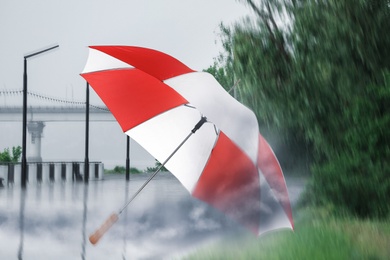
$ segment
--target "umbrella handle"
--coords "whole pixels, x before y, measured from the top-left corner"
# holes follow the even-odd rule
[[[116,213],[114,213],[109,216],[109,217],[101,226],[100,228],[95,231],[91,236],[90,234],[89,240],[94,246],[106,232],[118,219],[118,214]]]
[[[92,235],[90,235],[89,239],[92,244],[95,245],[111,226],[118,220],[119,216],[136,197],[143,189],[157,174],[165,165],[172,157],[184,144],[191,136],[193,134],[206,122],[207,122],[207,118],[203,116],[202,117],[198,123],[196,124],[194,128],[187,136],[176,148],[170,155],[160,166],[153,174],[138,190],[132,197],[129,201],[126,202],[124,206],[120,209],[118,213],[115,213],[111,214],[109,218],[102,224],[100,228],[95,231]]]

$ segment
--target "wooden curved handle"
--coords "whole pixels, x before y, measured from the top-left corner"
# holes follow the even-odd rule
[[[97,243],[106,232],[118,219],[118,214],[114,213],[109,216],[109,217],[101,226],[100,228],[96,230],[93,234],[89,236],[89,241],[94,245]]]

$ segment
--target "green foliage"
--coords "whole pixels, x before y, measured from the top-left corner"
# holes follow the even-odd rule
[[[225,89],[225,90],[230,91],[234,84],[233,78],[231,76],[224,67],[220,67],[216,61],[214,64],[205,70],[204,71],[209,73],[213,75],[216,79]]]
[[[0,154],[0,162],[12,162],[12,158],[9,151],[9,148],[5,148],[3,152],[1,153]]]
[[[23,149],[19,146],[15,147],[12,147],[12,162],[18,162],[21,156],[22,150]]]
[[[147,167],[146,171],[149,172],[155,172],[160,168],[162,164],[158,161],[156,159],[155,163],[155,167]],[[169,171],[163,166],[160,170],[160,171],[165,172]]]
[[[307,50],[305,72],[302,77],[309,80],[315,92],[319,94],[314,106],[311,122],[314,127],[304,126],[308,138],[313,141],[318,157],[313,169],[313,181],[312,190],[313,198],[316,203],[332,202],[339,208],[343,208],[362,217],[386,217],[390,210],[385,198],[390,195],[389,168],[390,155],[389,150],[390,122],[388,105],[390,101],[388,80],[389,76],[386,72],[390,67],[388,48],[377,49],[385,43],[390,44],[390,38],[381,36],[384,28],[390,29],[390,24],[379,19],[381,10],[374,10],[366,5],[353,4],[349,1],[329,2],[324,5],[329,12],[320,11],[317,5],[306,6],[310,11],[301,16],[297,28],[298,34],[318,40],[321,44],[312,44],[314,55]],[[321,30],[308,26],[308,23],[314,24],[317,19],[321,20],[327,30]],[[311,74],[320,76],[312,79]],[[308,39],[302,45],[308,45]],[[302,46],[299,41],[296,46]]]
[[[388,216],[390,211],[390,207],[387,202],[390,195],[390,181],[388,177],[389,169],[388,163],[378,162],[374,162],[368,158],[368,156],[362,153],[357,156],[353,156],[343,155],[338,158],[334,158],[332,161],[313,167],[313,181],[309,194],[313,195],[314,203],[322,205],[328,203],[332,203],[336,206],[335,211],[339,211],[345,209],[352,214],[362,217],[378,217],[382,218]]]
[[[113,170],[113,171],[117,173],[121,173],[125,172],[126,168],[122,166],[115,166]]]
[[[310,149],[313,161],[313,183],[311,192],[315,203],[333,203],[338,207],[344,208],[360,216],[384,217],[390,213],[386,199],[390,194],[390,171],[389,167],[390,119],[389,107],[390,101],[390,35],[390,6],[388,0],[329,0],[325,1],[307,0],[265,0],[258,3],[251,0],[242,0],[255,12],[256,20],[246,20],[231,27],[221,27],[225,57],[219,65],[240,80],[240,97],[243,102],[254,110],[261,124],[265,124],[279,131],[287,144]],[[284,24],[274,22],[285,17]]]
[[[12,147],[12,156],[9,149],[10,148],[5,148],[3,152],[0,153],[0,162],[18,162],[20,158],[22,151],[21,147],[19,146],[15,147]]]
[[[389,108],[384,104],[390,102],[390,85],[385,87],[367,86],[368,93],[366,97],[357,96],[352,98],[350,108],[342,114],[343,121],[350,125],[339,139],[339,149],[328,155],[329,159],[324,162],[317,164],[314,168],[314,181],[310,191],[315,195],[316,202],[323,203],[327,203],[332,202],[336,205],[347,209],[351,212],[360,216],[365,217],[373,216],[378,217],[386,217],[390,212],[390,207],[386,200],[390,195],[390,150],[389,146],[390,140],[390,114]]]
[[[105,170],[105,173],[110,174],[125,174],[126,172],[126,168],[122,166],[115,166],[114,169],[110,170]],[[134,167],[130,167],[130,174],[138,174],[142,172],[138,169]]]

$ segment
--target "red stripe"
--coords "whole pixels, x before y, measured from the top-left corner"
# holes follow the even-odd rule
[[[160,81],[137,69],[124,69],[120,70],[111,70],[98,72],[88,73],[82,75],[90,84],[109,109],[121,126],[124,132],[139,124],[159,114],[177,106],[188,103],[184,98],[175,91]]]
[[[258,166],[271,188],[276,191],[276,194],[279,194],[278,199],[290,221],[293,229],[294,227],[292,211],[285,181],[280,165],[274,153],[269,145],[265,139],[259,134],[258,162]]]
[[[193,192],[194,196],[206,202],[225,213],[251,230],[257,235],[259,227],[260,205],[260,194],[259,177],[257,169],[249,157],[238,148],[225,134],[221,132],[216,145],[212,152],[211,156]]]
[[[141,70],[150,75],[162,81],[185,73],[194,72],[191,69],[178,60],[164,53],[154,50],[146,48],[130,46],[91,46],[89,47],[98,50],[116,58],[136,68]]]

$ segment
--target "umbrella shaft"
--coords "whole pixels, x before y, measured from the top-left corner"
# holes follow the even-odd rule
[[[193,130],[190,132],[194,133],[198,130],[199,130],[202,125],[206,122],[207,122],[207,118],[203,116],[202,116],[200,120],[195,126]]]

